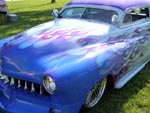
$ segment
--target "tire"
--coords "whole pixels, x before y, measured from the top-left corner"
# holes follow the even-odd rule
[[[102,98],[102,94],[103,95],[106,88],[107,82],[107,78],[103,78],[103,79],[94,85],[94,86],[90,91],[87,96],[85,100],[84,105],[86,108],[91,108],[95,106],[100,100]]]

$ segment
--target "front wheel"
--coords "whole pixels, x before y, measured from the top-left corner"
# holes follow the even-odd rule
[[[85,99],[84,105],[86,108],[90,108],[95,106],[100,100],[101,99],[106,87],[107,82],[107,78],[104,78],[96,84],[94,86],[90,91],[87,96],[86,101]]]

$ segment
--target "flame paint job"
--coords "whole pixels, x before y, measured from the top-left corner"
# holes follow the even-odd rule
[[[49,74],[53,78],[56,83],[57,87],[56,93],[47,98],[41,95],[39,97],[35,94],[29,94],[25,91],[23,92],[14,88],[10,87],[5,84],[0,79],[0,108],[6,112],[16,113],[20,113],[20,110],[24,109],[21,113],[25,113],[29,111],[33,113],[52,113],[50,109],[54,108],[55,113],[78,113],[85,99],[87,94],[92,87],[96,83],[103,78],[108,76],[112,74],[115,84],[127,73],[131,70],[140,65],[146,62],[150,57],[150,45],[150,22],[143,23],[139,25],[130,26],[125,28],[121,29],[109,24],[99,23],[94,23],[82,20],[72,19],[57,19],[54,21],[45,23],[41,25],[32,28],[24,32],[6,39],[1,40],[0,44],[1,50],[1,70],[2,74],[12,77],[28,81],[39,84],[42,84],[42,79],[45,74]]]

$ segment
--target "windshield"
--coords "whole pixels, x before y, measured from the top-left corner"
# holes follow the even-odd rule
[[[116,11],[109,10],[96,8],[92,8],[78,7],[70,7],[72,8],[67,8],[62,11],[59,15],[58,18],[74,18],[83,19],[97,21],[102,22],[111,23],[111,19],[113,15],[118,15]]]

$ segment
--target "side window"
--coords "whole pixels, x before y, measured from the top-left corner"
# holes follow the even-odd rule
[[[139,21],[140,20],[146,19],[145,20],[149,18],[149,8],[138,8],[140,9],[131,10],[129,13],[125,14],[123,21],[124,24],[128,24]]]
[[[84,11],[82,16],[81,17],[82,19],[86,19],[91,20],[102,22],[111,23],[112,22],[111,19],[113,15],[118,15],[116,11],[103,9],[95,8],[86,8],[86,10]]]

